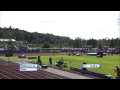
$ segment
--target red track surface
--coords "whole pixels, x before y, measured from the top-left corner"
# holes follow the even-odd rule
[[[0,79],[69,79],[69,78],[55,74],[41,70],[39,71],[30,72],[28,71],[22,72],[24,71],[19,71],[19,64],[14,63],[9,61],[0,60]]]

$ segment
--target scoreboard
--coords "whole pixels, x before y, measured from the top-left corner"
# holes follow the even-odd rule
[[[99,64],[82,64],[82,68],[101,68],[101,65]]]
[[[20,71],[36,71],[40,70],[40,65],[36,64],[20,64],[20,69],[19,67]]]

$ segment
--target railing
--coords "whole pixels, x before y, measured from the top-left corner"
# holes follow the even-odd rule
[[[90,71],[78,69],[79,68],[70,67],[70,70],[76,71],[81,73],[90,75],[98,77],[105,79],[111,79],[113,78],[109,75],[102,74]]]

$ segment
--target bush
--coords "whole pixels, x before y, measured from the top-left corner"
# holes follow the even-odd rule
[[[13,55],[13,53],[6,53],[5,56],[8,57],[12,57]]]
[[[43,48],[50,48],[50,43],[48,42],[44,42]]]
[[[37,57],[28,57],[28,59],[37,59]]]
[[[120,46],[115,46],[115,49],[120,49]]]

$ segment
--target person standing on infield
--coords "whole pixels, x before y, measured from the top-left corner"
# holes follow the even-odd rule
[[[38,56],[38,62],[37,63],[42,66],[42,62],[40,58],[40,56]]]
[[[116,79],[120,79],[120,67],[119,69],[117,65],[115,70],[117,74],[117,75]]]
[[[52,58],[50,56],[49,61],[49,62],[52,66]]]
[[[40,61],[40,56],[38,56],[38,60],[37,63],[41,62]]]

